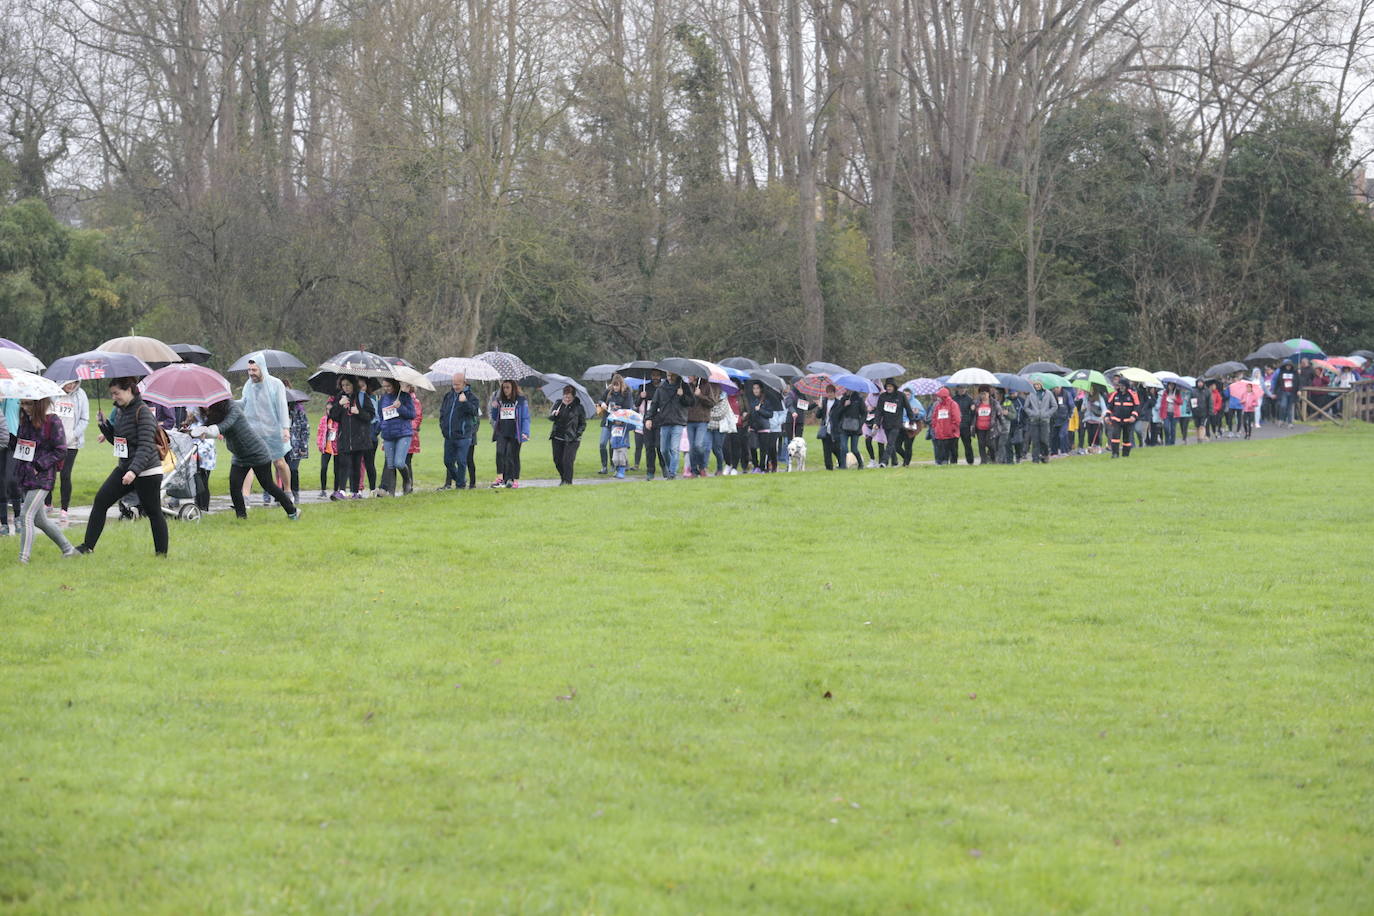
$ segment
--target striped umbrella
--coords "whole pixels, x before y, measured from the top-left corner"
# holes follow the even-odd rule
[[[822,373],[813,373],[800,378],[794,385],[795,389],[800,393],[812,399],[820,399],[824,398],[827,386],[835,385],[829,375]]]
[[[146,377],[140,385],[144,400],[170,408],[206,408],[220,401],[232,399],[230,383],[218,373],[204,366],[188,363],[175,363],[155,371]]]

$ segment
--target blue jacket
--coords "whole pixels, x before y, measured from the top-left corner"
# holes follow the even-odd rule
[[[528,440],[530,433],[530,414],[527,400],[523,395],[518,397],[515,403],[518,440],[523,442]],[[490,411],[490,419],[493,425],[493,441],[498,437],[500,415],[499,410],[503,403],[499,400],[492,404]],[[504,402],[506,406],[510,406],[510,402]]]
[[[381,418],[380,429],[382,438],[391,441],[411,437],[414,431],[412,424],[415,415],[414,404],[410,394],[405,391],[398,394],[384,394],[380,396],[376,415]],[[384,418],[385,411],[392,406],[396,407],[397,415],[389,419]]]
[[[459,393],[451,389],[445,393],[440,409],[439,419],[441,434],[444,438],[455,440],[469,438],[475,435],[480,409],[478,401],[470,386],[465,386],[462,393],[466,395],[466,401],[459,401]]]

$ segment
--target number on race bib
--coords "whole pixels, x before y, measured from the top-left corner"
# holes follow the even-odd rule
[[[16,442],[16,446],[14,455],[16,460],[28,462],[32,462],[35,454],[35,442],[31,440],[19,439]]]
[[[896,413],[898,405],[894,402],[884,402],[884,411],[888,413]]]
[[[114,457],[121,459],[125,459],[129,457],[129,453],[127,439],[123,437],[115,437],[113,440],[113,447]]]
[[[949,411],[946,409],[942,409],[937,412],[937,419],[945,420],[949,418]]]
[[[74,418],[75,413],[74,404],[69,401],[65,401],[57,403],[57,412],[60,417],[69,419]]]
[[[514,407],[502,407],[500,410],[500,419],[504,421],[509,420],[515,420],[516,410]]]
[[[796,406],[798,410],[803,411],[809,409],[810,405],[808,401],[804,400],[798,400]]]
[[[399,412],[398,408],[394,404],[383,408],[383,418],[387,420],[395,419],[398,416]]]

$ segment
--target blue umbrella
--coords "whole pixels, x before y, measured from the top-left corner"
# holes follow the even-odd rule
[[[77,380],[128,377],[145,377],[153,371],[143,360],[131,354],[94,350],[65,357],[55,361],[44,373],[45,378],[62,382]]]
[[[647,379],[630,376],[625,376],[624,379],[625,384],[632,389],[638,389],[643,387],[648,383]]]
[[[1009,373],[994,373],[997,379],[1002,383],[1001,386],[1009,391],[1014,391],[1028,393],[1033,390],[1031,384],[1025,379],[1017,375]]]
[[[880,389],[873,381],[854,374],[844,374],[831,377],[834,384],[845,389],[872,394],[878,393]]]

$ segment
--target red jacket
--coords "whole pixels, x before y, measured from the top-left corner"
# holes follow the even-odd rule
[[[950,395],[947,388],[940,388],[929,415],[934,439],[947,439],[958,438],[960,433],[961,412],[959,406]]]

